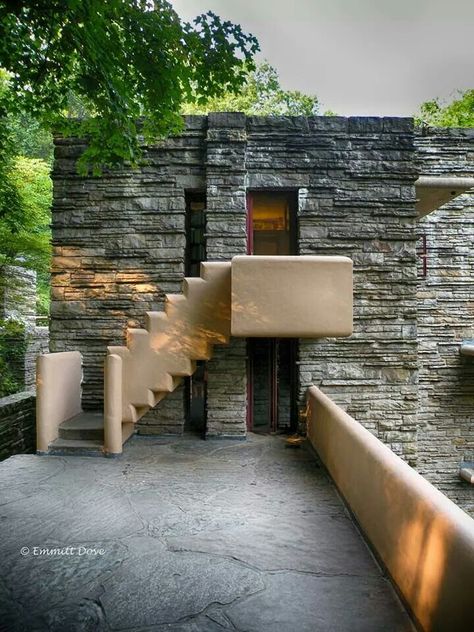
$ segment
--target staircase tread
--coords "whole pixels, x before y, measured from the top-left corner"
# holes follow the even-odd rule
[[[103,446],[103,441],[99,440],[68,439],[57,438],[53,442],[49,444],[49,449],[67,449],[90,450],[102,450]]]
[[[104,425],[103,415],[102,411],[84,411],[60,424],[60,428],[75,430],[86,430],[103,429]]]

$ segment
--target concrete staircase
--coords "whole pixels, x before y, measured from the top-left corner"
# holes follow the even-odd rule
[[[183,377],[190,376],[196,370],[196,360],[210,360],[214,344],[228,344],[230,337],[230,262],[207,262],[201,264],[201,277],[185,278],[183,284],[183,293],[167,295],[164,312],[147,312],[145,329],[129,329],[127,333],[127,346],[109,347],[107,353],[121,357],[123,369],[122,402],[122,421],[136,423],[141,417],[181,384]]]
[[[110,400],[119,401],[119,417],[120,446],[134,431],[134,425],[141,417],[181,384],[184,377],[192,375],[196,368],[196,360],[210,360],[214,345],[228,343],[230,338],[231,304],[230,262],[206,262],[201,264],[201,277],[183,279],[183,294],[167,294],[164,312],[147,312],[145,329],[128,328],[126,346],[109,346],[106,362],[105,411],[105,420],[107,425],[107,410],[111,408]],[[107,430],[104,426],[104,414],[99,411],[78,413],[57,425],[57,438],[48,443],[47,452],[51,454],[71,453],[93,455],[112,451],[107,446]],[[114,381],[107,376],[109,359],[119,361],[121,378]],[[117,426],[116,419],[112,425]]]
[[[79,414],[61,423],[58,429],[60,434],[57,439],[50,443],[48,452],[51,454],[81,454],[89,456],[102,455],[104,443],[104,420],[102,411],[87,411]]]

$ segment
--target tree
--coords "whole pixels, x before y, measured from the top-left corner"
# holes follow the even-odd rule
[[[206,102],[198,104],[192,103],[184,104],[183,113],[188,114],[204,114],[215,111],[239,111],[251,115],[313,115],[318,113],[319,105],[317,97],[304,94],[298,91],[288,91],[283,89],[280,84],[277,70],[265,61],[254,69],[247,68],[243,87],[239,92],[227,91],[224,95],[210,98]]]
[[[454,99],[451,103],[443,103],[437,98],[426,102],[421,105],[420,110],[415,120],[420,125],[427,125],[437,127],[474,127],[474,89],[462,92],[458,92],[459,98]]]
[[[50,224],[51,220],[52,184],[49,165],[44,161],[19,156],[11,162],[10,169],[5,175],[8,185],[10,194],[0,207],[0,283],[7,283],[9,276],[6,272],[9,266],[20,266],[34,269],[38,275],[40,313],[47,313],[48,295],[48,277],[51,253],[51,235]],[[9,204],[8,209],[3,206]]]
[[[52,198],[52,183],[49,175],[50,167],[44,160],[18,156],[18,128],[21,122],[11,114],[5,114],[0,129],[1,152],[0,159],[0,272],[8,265],[20,265],[46,271],[49,265],[49,225],[51,220],[50,209]],[[10,98],[10,89],[6,73],[0,73],[0,101]],[[25,138],[34,139],[34,133],[25,129],[23,133]]]
[[[50,165],[41,159],[34,159],[18,156],[11,162],[10,169],[6,174],[7,190],[9,194],[0,203],[0,294],[16,280],[10,278],[11,265],[34,269],[37,274],[37,313],[47,315],[49,311],[49,272],[51,256],[51,220],[52,182],[50,176]]]
[[[50,168],[46,161],[18,156],[14,160],[8,177],[16,192],[18,201],[16,207],[11,209],[9,213],[0,218],[0,264],[17,264],[21,262],[24,266],[45,272],[49,269],[50,249],[50,234],[52,191],[52,182],[49,174]]]
[[[11,118],[11,129],[15,150],[18,155],[24,156],[29,158],[40,159],[51,166],[53,159],[53,138],[51,132],[43,127],[39,122],[26,113],[24,113]]]
[[[52,182],[49,174],[52,156],[52,136],[40,128],[37,122],[27,115],[21,116],[8,115],[4,117],[0,133],[2,144],[2,151],[0,157],[0,294],[9,286],[11,279],[10,266],[20,266],[34,269],[37,274],[38,302],[38,312],[44,314],[49,313],[49,270],[51,251],[50,239],[51,235],[50,224],[51,220]],[[0,70],[0,99],[9,89],[8,75]]]
[[[29,113],[46,125],[53,125],[65,133],[87,136],[91,140],[81,162],[83,170],[89,164],[99,166],[120,164],[125,160],[136,163],[140,153],[141,136],[150,141],[180,130],[183,122],[179,113],[182,101],[203,102],[229,90],[236,90],[245,81],[245,67],[252,67],[252,57],[258,49],[257,40],[232,23],[221,19],[211,12],[198,16],[193,23],[182,22],[169,3],[161,0],[0,0],[0,66],[11,73],[11,94],[0,103],[0,118],[8,112]],[[65,118],[71,93],[79,97],[90,116],[79,121]]]

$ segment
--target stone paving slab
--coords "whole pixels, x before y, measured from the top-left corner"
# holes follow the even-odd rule
[[[224,630],[246,632],[410,631],[414,629],[387,579],[383,576],[313,453],[308,448],[287,449],[281,438],[251,435],[246,442],[204,442],[192,437],[168,440],[135,436],[126,446],[123,456],[115,460],[89,457],[18,455],[0,463],[0,630],[33,632],[52,631],[215,632]]]

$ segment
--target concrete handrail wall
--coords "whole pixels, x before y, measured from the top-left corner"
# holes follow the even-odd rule
[[[105,359],[104,384],[104,452],[111,455],[122,453],[123,438],[122,427],[122,358],[114,354],[108,354]]]
[[[122,423],[135,423],[151,408],[155,406],[181,383],[183,377],[192,375],[196,367],[195,361],[211,359],[214,344],[227,344],[230,336],[231,274],[231,262],[201,262],[201,277],[184,278],[183,294],[166,294],[165,312],[147,312],[145,329],[131,328],[127,329],[127,346],[108,346],[108,354],[120,357],[122,364],[122,383],[120,389],[122,400]]]
[[[37,393],[36,406],[37,428],[37,452],[47,452],[50,443],[57,438],[59,425],[64,421],[80,413],[81,407],[82,356],[79,351],[39,355],[37,359],[37,370],[36,381]]]
[[[308,437],[351,509],[359,524],[393,579],[410,610],[423,630],[474,630],[474,521],[458,507],[313,385],[308,391]]]

